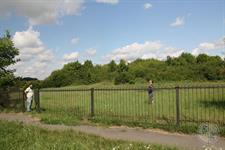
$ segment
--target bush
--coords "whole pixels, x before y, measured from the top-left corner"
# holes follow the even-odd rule
[[[116,85],[119,84],[123,84],[127,83],[134,84],[134,79],[133,75],[128,72],[123,72],[119,73],[116,77],[114,82]]]

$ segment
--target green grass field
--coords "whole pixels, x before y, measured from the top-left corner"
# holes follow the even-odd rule
[[[77,91],[72,90],[95,88],[94,95],[94,117],[91,119],[103,122],[110,122],[118,124],[123,124],[123,122],[132,122],[136,124],[169,124],[171,125],[176,124],[176,91],[174,88],[170,89],[163,89],[155,90],[154,95],[154,104],[148,104],[148,94],[145,89],[147,85],[130,85],[114,86],[105,84],[97,84],[89,86],[78,86],[66,87],[58,89],[44,89],[40,91],[40,97],[41,107],[43,110],[40,115],[45,122],[54,123],[59,123],[76,124],[78,119],[83,118],[90,118],[91,114],[91,90]],[[180,116],[181,123],[189,124],[195,123],[208,122],[225,125],[225,88],[219,87],[221,88],[201,88],[181,89],[179,90]],[[183,83],[168,83],[166,84],[156,84],[155,87],[173,87],[178,84],[181,86],[213,86],[225,83],[191,83],[187,84]],[[134,88],[143,88],[143,90],[127,90]],[[110,90],[111,87],[115,90]],[[117,90],[122,89],[124,90]]]
[[[143,150],[147,149],[162,150],[177,150],[177,148],[173,148],[165,146],[151,144],[146,144],[134,142],[129,142],[118,140],[110,140],[102,138],[97,136],[89,135],[73,131],[50,131],[42,129],[37,127],[29,126],[22,125],[22,124],[3,121],[0,121],[0,149],[7,150],[37,150],[35,149],[42,150],[87,150],[123,150],[127,149],[132,150]]]

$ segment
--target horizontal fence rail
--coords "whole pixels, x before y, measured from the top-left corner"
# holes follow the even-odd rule
[[[88,117],[92,117],[96,119],[106,120],[129,121],[142,122],[166,124],[194,123],[208,122],[225,125],[225,85],[214,85],[212,86],[188,86],[166,87],[162,87],[154,88],[153,97],[153,103],[149,103],[149,96],[146,88],[103,88],[81,89],[41,89],[39,95],[42,109],[47,113],[61,116],[70,117],[74,116],[83,118]]]

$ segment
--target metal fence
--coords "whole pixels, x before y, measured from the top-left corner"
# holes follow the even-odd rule
[[[23,89],[21,89],[17,87],[11,87],[9,88],[0,88],[0,110],[3,109],[11,110],[13,111],[20,112],[24,112],[26,109],[26,96]],[[34,92],[33,109],[34,109],[38,112],[40,112],[39,89],[35,89]]]
[[[24,111],[25,106],[23,105],[25,104],[23,100],[24,100],[24,98],[23,91],[21,89],[17,88],[1,88],[0,91],[0,108],[3,109],[5,108],[10,109],[17,111]]]
[[[40,101],[39,105],[43,111],[43,113],[53,114],[53,115],[86,117],[105,120],[113,120],[130,121],[166,124],[171,123],[179,125],[181,123],[195,123],[208,122],[225,125],[225,85],[215,85],[213,86],[189,86],[160,88],[154,88],[154,103],[150,104],[148,102],[148,95],[147,88],[103,88],[81,89],[45,89],[37,90],[36,96]]]

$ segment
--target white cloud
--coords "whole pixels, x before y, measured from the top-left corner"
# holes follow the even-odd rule
[[[79,55],[79,52],[73,52],[69,54],[65,54],[63,57],[63,60],[67,62],[73,61],[77,59],[78,59]]]
[[[54,59],[54,56],[50,50],[45,50],[45,51],[39,54],[38,56],[38,60],[41,62],[48,62]]]
[[[176,27],[184,25],[185,23],[184,17],[177,17],[175,21],[170,24],[171,27]]]
[[[71,39],[71,44],[78,44],[80,40],[78,37],[74,37],[76,38]]]
[[[42,79],[49,75],[52,70],[50,68],[50,64],[53,62],[54,56],[51,50],[45,47],[43,43],[40,39],[40,34],[38,31],[34,31],[31,27],[28,30],[14,33],[13,39],[12,39],[15,45],[19,50],[19,54],[18,58],[20,59],[20,62],[16,63],[14,66],[10,66],[14,69],[16,69],[16,73],[14,73],[18,76],[29,77],[34,77]]]
[[[129,62],[133,61],[138,58],[146,59],[151,58],[160,59],[164,59],[168,56],[172,56],[175,57],[180,55],[184,50],[178,49],[171,47],[167,47],[163,45],[160,41],[148,41],[144,43],[143,44],[135,43],[125,46],[121,48],[118,48],[112,51],[113,52],[109,54],[104,57],[105,60],[107,61],[114,60],[118,62],[120,59],[124,59]]]
[[[31,27],[26,31],[20,32],[16,32],[13,38],[13,40],[17,47],[22,48],[28,48],[26,47],[32,48],[36,48],[41,46],[42,44],[42,43],[39,38],[40,34],[39,32],[33,31],[32,27]]]
[[[148,3],[145,3],[144,5],[144,9],[148,9],[152,8],[152,4]]]
[[[86,50],[86,53],[91,56],[95,55],[97,51],[96,49],[90,48]]]
[[[83,7],[84,0],[53,0],[49,1],[43,0],[33,1],[21,0],[11,1],[0,0],[1,5],[0,6],[0,15],[4,16],[8,14],[12,14],[15,13],[16,15],[23,16],[27,18],[30,25],[35,25],[51,23],[56,22],[58,18],[66,15],[78,15],[81,10]]]
[[[192,52],[193,55],[197,55],[203,53],[210,55],[222,55],[225,51],[225,38],[221,38],[219,39],[214,42],[204,42],[199,44],[199,46],[193,49]]]
[[[111,4],[115,4],[119,3],[119,0],[96,0],[97,3],[104,3]]]
[[[216,46],[215,43],[209,43],[205,42],[200,44],[199,43],[199,48],[202,49],[208,50],[215,49]]]

